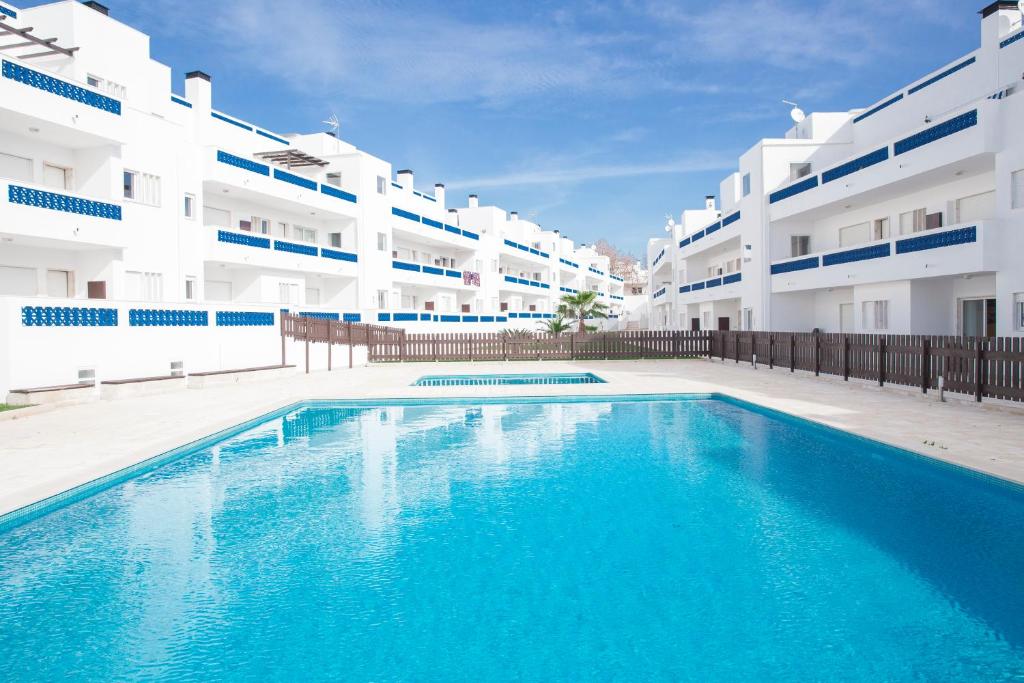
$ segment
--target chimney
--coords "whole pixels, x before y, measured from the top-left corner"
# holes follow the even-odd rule
[[[109,16],[109,9],[105,6],[100,3],[93,0],[89,0],[82,3],[84,6],[94,10],[105,16]]]
[[[449,208],[448,212],[451,217],[450,219],[455,226],[459,226],[460,225],[459,221],[459,217],[458,210],[454,208]]]
[[[411,193],[414,188],[414,174],[412,170],[406,169],[397,171],[397,180],[404,190]]]
[[[478,208],[479,204],[478,196],[475,194],[471,194],[468,198],[468,208]]]
[[[437,202],[443,208],[445,204],[445,185],[438,183],[434,187],[434,195]]]
[[[201,71],[188,71],[185,76],[185,97],[192,103],[195,108],[202,110],[209,110],[212,106],[212,84],[211,77],[207,74]]]
[[[982,18],[981,24],[982,40],[982,46],[993,45],[997,51],[1001,41],[1016,28],[1020,28],[1021,13],[1016,0],[998,0],[993,2],[980,11]]]
[[[706,209],[711,210],[715,209],[715,195],[707,195],[705,198]]]
[[[517,211],[512,211],[510,214],[510,221],[515,222],[517,222],[519,217]]]

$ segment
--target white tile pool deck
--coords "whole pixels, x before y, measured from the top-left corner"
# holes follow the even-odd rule
[[[305,398],[347,399],[420,397],[535,396],[688,393],[721,393],[1024,484],[1024,409],[997,408],[960,401],[938,402],[934,393],[925,398],[918,393],[897,387],[881,389],[833,378],[823,378],[707,360],[633,361],[393,364],[292,376],[253,383],[57,407],[49,410],[27,409],[3,415],[0,421],[0,515]],[[607,380],[606,384],[431,387],[409,386],[422,375],[523,373],[592,372]]]

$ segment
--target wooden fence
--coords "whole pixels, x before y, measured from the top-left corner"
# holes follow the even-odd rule
[[[348,345],[350,367],[353,346],[366,346],[370,362],[675,359],[708,357],[782,369],[851,378],[886,384],[919,387],[922,392],[939,389],[940,381],[946,391],[974,396],[979,402],[984,397],[1024,402],[1024,341],[1020,338],[980,338],[947,336],[700,331],[629,331],[562,335],[485,333],[451,333],[419,334],[382,326],[281,315],[283,365],[285,337],[306,341],[307,372],[309,343],[328,343],[328,366],[332,345]]]

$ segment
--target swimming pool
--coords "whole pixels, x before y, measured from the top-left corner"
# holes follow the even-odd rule
[[[533,373],[527,374],[455,375],[430,375],[419,378],[412,386],[483,386],[506,385],[556,385],[579,384],[606,383],[605,380],[591,373]]]
[[[309,403],[289,409],[129,480],[0,534],[0,680],[257,679],[433,680],[441,679],[990,680],[1024,675],[1024,493],[1021,488],[750,406],[713,397],[619,398]]]

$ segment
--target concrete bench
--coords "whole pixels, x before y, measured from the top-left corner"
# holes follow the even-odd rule
[[[100,398],[109,399],[144,396],[168,392],[187,388],[186,376],[178,375],[161,376],[101,381]]]
[[[96,386],[92,383],[79,383],[77,384],[61,385],[10,390],[5,401],[10,405],[42,405],[66,402],[81,402],[96,399]]]
[[[188,377],[188,388],[197,389],[208,387],[244,383],[274,378],[295,373],[295,365],[273,365],[268,366],[190,373]]]

